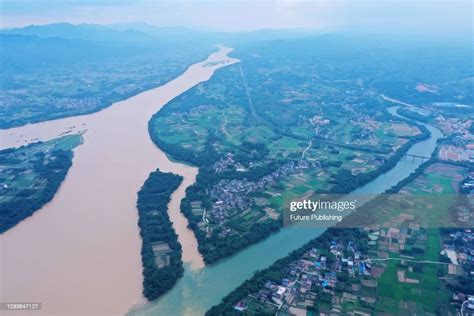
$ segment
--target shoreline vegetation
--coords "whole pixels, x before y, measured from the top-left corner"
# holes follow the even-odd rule
[[[181,211],[186,217],[189,223],[188,227],[192,229],[198,241],[198,248],[207,265],[215,263],[238,252],[251,245],[261,241],[280,230],[283,226],[281,215],[277,221],[260,222],[254,225],[248,233],[240,236],[230,236],[222,247],[217,247],[210,251],[209,240],[200,228],[199,223],[193,213],[191,202],[199,198],[200,192],[214,183],[218,182],[220,178],[227,179],[238,178],[257,179],[278,169],[278,163],[274,162],[248,172],[227,172],[218,176],[213,172],[211,166],[220,158],[212,146],[213,136],[209,136],[204,147],[204,151],[200,154],[163,142],[155,132],[156,128],[156,118],[169,110],[166,105],[162,110],[154,115],[149,122],[149,132],[154,143],[172,159],[198,167],[199,171],[196,183],[186,189],[186,195],[181,204]],[[352,175],[348,169],[342,169],[334,175],[332,182],[334,186],[328,191],[318,193],[341,194],[347,194],[368,183],[392,169],[414,144],[429,138],[430,134],[426,127],[406,118],[406,122],[419,128],[421,133],[415,136],[405,137],[409,140],[403,145],[380,166],[373,171]],[[265,152],[267,148],[256,148],[260,152]],[[259,144],[243,144],[249,147],[255,146]],[[395,117],[387,112],[386,115]],[[251,152],[255,148],[250,148]]]
[[[44,213],[34,217],[16,230],[5,241],[4,253],[6,258],[2,264],[10,273],[5,276],[5,287],[8,297],[17,297],[22,294],[35,293],[50,281],[60,283],[63,271],[75,271],[71,277],[76,295],[64,296],[64,289],[59,286],[50,287],[42,292],[45,313],[66,313],[79,295],[87,304],[78,305],[77,313],[100,313],[125,314],[130,307],[144,298],[151,300],[166,292],[183,272],[182,261],[188,259],[177,242],[175,232],[171,230],[168,217],[161,218],[160,213],[166,212],[166,201],[159,204],[155,199],[162,199],[152,186],[148,191],[144,189],[138,206],[137,195],[149,174],[157,168],[186,176],[184,181],[193,179],[195,170],[170,163],[150,140],[146,126],[151,116],[158,111],[168,101],[181,94],[192,86],[208,79],[215,70],[225,65],[227,60],[225,48],[207,57],[213,60],[223,60],[219,65],[204,67],[201,60],[167,84],[167,88],[153,89],[135,97],[125,100],[100,114],[29,125],[11,130],[0,130],[8,145],[54,137],[63,131],[70,134],[79,128],[87,130],[84,135],[84,145],[75,152],[74,168],[65,180],[62,188],[51,202],[44,206]],[[110,280],[120,279],[121,286],[114,288],[114,295],[103,296],[103,289],[110,288]],[[96,242],[98,238],[105,241],[115,240],[120,241],[120,251],[105,242]],[[80,258],[90,258],[90,265],[84,270]],[[85,278],[94,279],[94,288],[80,281]],[[122,127],[132,123],[146,128],[127,129]],[[164,199],[178,186],[179,181],[171,185]],[[109,229],[103,229],[105,217]],[[142,210],[141,219],[135,205]],[[111,137],[127,141],[111,141]],[[149,214],[156,210],[156,218]],[[21,255],[26,251],[28,256]]]
[[[142,237],[142,248],[141,252],[143,268],[143,295],[150,301],[157,298],[173,287],[176,282],[184,273],[183,263],[181,258],[182,250],[175,231],[169,218],[167,205],[173,192],[178,188],[184,177],[171,173],[161,173],[158,169],[151,173],[138,193],[137,207],[139,215],[140,236]]]
[[[290,263],[296,261],[307,252],[313,248],[321,249],[328,248],[331,240],[337,240],[342,241],[351,239],[361,243],[368,241],[367,233],[360,229],[354,227],[358,225],[356,218],[362,211],[365,215],[377,207],[381,200],[384,200],[386,194],[395,194],[399,193],[401,189],[414,181],[426,171],[428,167],[438,163],[466,168],[470,170],[474,169],[474,165],[462,165],[439,160],[434,155],[435,151],[432,158],[424,162],[413,172],[406,178],[402,180],[379,196],[365,204],[362,209],[350,214],[334,227],[330,227],[319,236],[313,239],[301,247],[293,251],[285,257],[278,260],[267,268],[256,272],[251,278],[247,280],[222,299],[220,303],[211,307],[205,314],[207,316],[230,315],[246,315],[251,313],[238,311],[234,308],[237,303],[246,297],[251,293],[258,292],[263,286],[265,282],[270,281],[279,284],[284,276],[283,272]],[[258,315],[274,315],[262,309]],[[308,311],[317,310],[317,306],[308,306]],[[349,222],[351,226],[344,227],[345,222]],[[364,225],[368,225],[375,224],[364,221]]]
[[[148,127],[153,142],[172,159],[198,167],[199,171],[195,184],[187,188],[180,208],[197,238],[199,251],[208,265],[231,256],[279,231],[283,225],[281,213],[289,199],[318,193],[346,194],[370,182],[393,168],[413,144],[429,138],[429,132],[423,125],[406,118],[400,119],[382,107],[388,103],[363,89],[348,90],[344,85],[335,86],[333,80],[341,75],[328,66],[320,69],[317,81],[307,69],[308,59],[303,63],[293,55],[282,60],[271,55],[267,46],[246,47],[235,56],[242,62],[216,74],[212,79],[181,95],[168,104],[151,118]],[[321,58],[338,67],[338,62],[323,54]],[[279,68],[282,62],[287,63],[291,75]],[[358,104],[350,109],[339,104]],[[340,94],[324,88],[341,89]],[[384,87],[376,86],[377,90],[387,93]],[[268,91],[281,91],[274,95]],[[339,68],[346,75],[346,69]],[[321,60],[313,60],[320,65]],[[292,170],[286,173],[281,170]]]
[[[106,311],[115,314],[125,314],[132,305],[146,297],[151,300],[166,292],[183,273],[182,260],[192,262],[185,251],[188,244],[182,243],[183,251],[176,241],[176,234],[171,228],[168,217],[162,220],[159,213],[166,210],[166,202],[156,203],[154,199],[167,200],[176,187],[183,194],[177,183],[171,184],[166,196],[149,195],[142,197],[137,205],[137,194],[152,170],[158,168],[185,176],[184,182],[194,180],[195,169],[169,162],[165,156],[150,140],[146,127],[150,117],[166,103],[194,85],[206,80],[218,69],[233,61],[226,57],[227,47],[207,57],[213,60],[223,60],[219,65],[203,67],[203,62],[198,62],[162,88],[154,89],[126,100],[99,115],[92,115],[29,125],[11,130],[0,130],[1,138],[5,137],[5,147],[37,140],[45,140],[64,132],[70,135],[79,129],[84,129],[84,145],[75,152],[73,169],[52,201],[43,207],[44,213],[34,217],[12,231],[4,240],[5,268],[11,272],[5,276],[5,287],[8,297],[38,293],[38,289],[51,280],[60,282],[64,271],[76,271],[70,278],[75,285],[73,293],[65,298],[62,287],[50,287],[43,294],[46,312],[64,314],[79,296],[87,303],[77,307],[79,313],[88,313],[92,310],[100,314]],[[110,281],[118,278],[123,285],[114,289],[114,295],[102,297],[103,289],[110,287]],[[80,281],[85,277],[93,279],[97,286],[93,288]],[[174,213],[180,216],[178,202],[169,216],[174,221]],[[80,258],[89,257],[90,264],[85,268],[81,265]],[[110,142],[111,139],[126,139],[126,142]],[[147,210],[157,209],[155,218]],[[104,229],[103,218],[107,218],[108,229]],[[140,222],[137,206],[143,211]],[[185,230],[186,223],[175,228]],[[120,240],[120,247],[116,247],[116,240]],[[110,266],[108,258],[115,263]],[[23,274],[26,270],[31,272],[27,275]],[[98,236],[102,242],[96,243]],[[193,254],[197,255],[197,245]],[[21,256],[26,251],[29,256]]]
[[[2,170],[0,177],[0,235],[39,210],[46,204],[52,200],[71,167],[74,154],[72,149],[84,142],[81,135],[72,135],[62,137],[46,142],[38,142],[16,148],[9,148],[0,150],[0,166]]]
[[[415,136],[411,136],[405,144],[392,155],[388,158],[386,162],[377,169],[370,172],[357,174],[356,176],[352,176],[347,170],[341,170],[341,172],[336,175],[335,182],[338,184],[328,193],[333,194],[347,194],[367,184],[375,179],[379,176],[391,170],[408,151],[411,147],[417,143],[425,140],[430,137],[430,132],[425,127],[409,122],[418,127],[421,131],[421,133]]]
[[[313,248],[324,248],[324,246],[328,246],[331,240],[338,239],[344,240],[345,235],[360,242],[367,239],[367,234],[358,228],[353,228],[361,224],[358,215],[362,212],[370,218],[366,219],[364,215],[363,225],[368,225],[375,224],[370,222],[371,218],[369,210],[374,209],[385,199],[387,194],[398,194],[402,188],[411,183],[420,176],[431,166],[437,163],[442,163],[448,165],[463,167],[470,171],[474,170],[474,164],[470,163],[455,163],[447,161],[442,161],[437,158],[438,149],[435,149],[432,154],[429,160],[422,163],[416,170],[380,195],[374,199],[366,203],[362,209],[352,213],[346,217],[334,227],[330,227],[319,236],[313,239],[301,247],[293,251],[288,255],[278,260],[267,268],[256,272],[251,278],[247,280],[223,298],[219,304],[213,306],[206,312],[205,316],[232,315],[241,315],[247,313],[234,309],[235,304],[251,293],[256,292],[261,288],[265,282],[272,281],[278,284],[284,276],[282,272],[287,265],[301,257],[305,253]],[[408,150],[415,143],[429,138],[430,133],[426,127],[418,124],[419,120],[414,117],[404,117],[406,121],[416,125],[423,132],[402,146],[398,152],[394,154],[391,158],[399,157],[393,161],[396,163]],[[406,112],[397,110],[397,114],[401,115]],[[261,314],[266,315],[265,311],[261,310]],[[312,310],[316,307],[309,307],[308,310]],[[439,139],[438,144],[443,141],[443,139]],[[389,168],[381,173],[384,173],[392,168]],[[348,222],[350,226],[343,226]]]
[[[313,248],[328,248],[332,240],[336,238],[341,241],[352,240],[356,240],[360,245],[367,240],[367,234],[358,229],[339,229],[334,227],[330,227],[322,234],[318,237],[310,241],[301,247],[293,251],[288,255],[278,260],[269,267],[263,270],[257,271],[253,276],[222,299],[220,303],[214,306],[206,312],[205,316],[236,315],[246,315],[247,313],[238,311],[234,309],[235,304],[249,294],[256,291],[263,286],[265,282],[270,281],[279,283],[284,276],[283,271],[287,265],[301,257],[305,253]],[[275,313],[266,313],[262,310],[258,315],[272,315]]]
[[[251,293],[258,291],[266,281],[280,282],[283,276],[282,272],[287,265],[301,257],[305,253],[313,248],[327,248],[331,241],[335,239],[343,240],[350,239],[360,242],[367,241],[367,234],[358,228],[350,227],[344,227],[345,222],[349,222],[352,226],[357,225],[357,220],[353,220],[362,212],[359,210],[350,214],[334,227],[330,227],[319,236],[313,239],[301,247],[293,251],[287,256],[278,260],[267,268],[256,272],[253,276],[222,299],[220,303],[214,306],[206,312],[205,316],[232,315],[243,315],[234,309],[235,304]],[[386,190],[385,194],[392,193],[396,193],[404,186],[411,182],[424,172],[430,166],[439,160],[432,158],[418,167],[410,176],[402,180],[391,188]],[[363,208],[375,207],[379,202],[377,198],[365,204]],[[383,194],[380,198],[384,199]]]

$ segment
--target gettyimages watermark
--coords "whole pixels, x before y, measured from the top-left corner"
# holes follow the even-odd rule
[[[290,210],[289,219],[292,221],[333,221],[342,222],[343,215],[338,213],[349,211],[355,211],[357,200],[347,201],[311,200],[304,200],[302,201],[294,201],[290,202]],[[307,214],[309,210],[312,214]]]
[[[284,209],[283,216],[284,226],[316,227],[327,227],[336,226],[340,227],[363,228],[391,225],[401,226],[406,225],[418,225],[428,228],[452,227],[463,228],[474,227],[474,194],[411,194],[403,193],[374,195],[369,194],[361,195],[329,195],[325,194],[315,195],[305,199],[290,201]]]
[[[359,205],[357,199],[346,199],[342,196],[334,196],[323,195],[318,197],[313,197],[309,199],[298,200],[290,201],[288,208],[284,211],[284,225],[287,226],[296,225],[322,227],[332,226],[338,223],[342,222],[343,218],[352,212],[356,210]]]

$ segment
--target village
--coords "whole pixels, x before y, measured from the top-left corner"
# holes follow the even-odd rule
[[[450,143],[442,144],[439,149],[439,158],[443,160],[458,162],[474,162],[474,134],[472,130],[473,120],[469,119],[454,117],[446,117],[439,113],[434,122],[437,127],[448,137]],[[431,110],[436,110],[436,108],[431,107]]]
[[[429,203],[434,203],[433,197],[427,201],[418,193],[433,190],[427,179],[434,176],[447,179],[443,186],[436,189],[447,194],[456,185],[469,203],[473,201],[474,191],[474,175],[458,166],[437,163],[402,189],[399,194],[390,195],[380,206],[372,207],[374,214],[384,213],[377,223],[358,229],[365,237],[342,240],[334,238],[325,246],[313,247],[268,275],[283,275],[278,281],[268,276],[260,288],[235,304],[234,309],[243,312],[266,312],[281,315],[301,315],[346,314],[371,315],[375,312],[414,314],[418,311],[436,314],[454,314],[462,310],[464,314],[474,313],[474,232],[461,222],[453,222],[449,228],[441,228],[439,222],[426,220],[430,213],[439,212],[434,217],[444,216],[441,210],[430,209]],[[433,304],[433,299],[438,297],[440,290],[447,294],[441,304]],[[462,205],[471,216],[472,204]],[[452,199],[454,209],[459,207],[459,203]],[[418,205],[415,209],[406,205]],[[420,206],[426,214],[420,212]]]
[[[265,188],[275,183],[279,180],[296,172],[311,168],[319,168],[319,162],[302,159],[298,161],[291,160],[285,163],[272,172],[262,177],[256,181],[250,181],[245,178],[242,179],[222,180],[210,190],[209,195],[213,202],[211,209],[206,214],[205,221],[220,224],[224,223],[226,219],[230,218],[238,213],[248,209],[252,204],[252,200],[249,194]],[[228,153],[225,159],[220,160],[214,164],[214,172],[219,173],[233,168],[237,171],[245,171],[244,167],[240,164],[235,162],[231,153]]]
[[[461,229],[446,235],[441,253],[432,250],[431,245],[434,232],[422,228],[411,219],[393,227],[370,228],[364,229],[368,237],[367,245],[362,252],[355,245],[354,241],[341,242],[334,239],[328,248],[311,248],[301,258],[284,267],[284,277],[278,282],[267,280],[259,290],[235,304],[234,309],[242,312],[247,310],[251,313],[257,310],[286,315],[306,315],[307,311],[314,311],[314,315],[355,313],[359,315],[371,315],[375,310],[392,312],[401,311],[411,314],[421,309],[427,312],[436,311],[434,306],[430,306],[430,297],[439,290],[439,286],[455,289],[461,277],[468,273],[472,281],[474,261],[474,233],[468,229]],[[449,309],[474,312],[474,297],[470,291],[458,287],[449,298]],[[403,302],[401,306],[392,304],[400,294]],[[439,285],[441,275],[444,283]]]
[[[358,250],[353,240],[345,242],[334,239],[330,242],[330,247],[326,249],[313,248],[304,254],[302,258],[292,263],[285,268],[285,275],[280,282],[266,281],[263,287],[256,293],[249,296],[250,300],[243,302],[238,302],[234,307],[236,310],[243,311],[247,309],[249,304],[254,304],[253,300],[268,307],[269,310],[287,311],[291,314],[306,315],[306,308],[311,309],[317,300],[324,296],[338,297],[334,290],[339,280],[341,274],[347,275],[348,278],[354,278],[366,276],[370,276],[371,265],[367,259],[367,255]],[[353,299],[349,293],[343,297],[340,297],[340,303],[348,299]]]

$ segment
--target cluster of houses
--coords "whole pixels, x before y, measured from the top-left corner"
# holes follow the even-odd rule
[[[450,259],[453,264],[457,265],[466,266],[470,271],[474,266],[474,232],[470,229],[460,229],[450,233],[450,234],[445,237],[441,254],[446,256]]]
[[[321,116],[314,116],[311,120],[310,118],[310,123],[314,125],[326,125],[330,123],[330,120]]]
[[[334,268],[337,272],[341,272],[344,268],[348,270],[350,276],[363,275],[370,275],[371,265],[367,261],[362,259],[361,251],[357,251],[355,245],[353,241],[349,241],[346,250],[341,243],[337,243],[333,240],[331,244],[330,249],[331,253],[335,256],[335,263]],[[344,258],[344,253],[349,254]]]
[[[102,100],[100,97],[88,96],[89,97],[79,98],[70,98],[66,96],[65,97],[57,98],[53,98],[54,100],[55,106],[58,108],[81,108],[92,109],[96,108],[101,105]]]
[[[241,164],[235,161],[232,153],[228,152],[225,156],[220,159],[216,162],[214,163],[213,168],[214,172],[217,173],[221,173],[227,171],[234,170],[234,169],[239,172],[244,172],[248,170]]]
[[[352,126],[356,126],[360,129],[351,131],[351,144],[358,144],[356,143],[374,146],[378,146],[380,141],[376,134],[376,130],[380,129],[382,124],[374,119],[372,116],[364,115],[358,115],[353,117],[350,122]]]
[[[441,159],[457,161],[467,161],[474,162],[474,136],[470,131],[470,127],[474,122],[473,120],[466,120],[454,118],[449,118],[445,119],[442,115],[437,118],[437,123],[446,135],[452,135],[451,145],[445,145],[441,146],[439,154]]]
[[[324,291],[329,293],[334,294],[333,289],[338,281],[337,277],[337,273],[346,270],[352,277],[356,277],[360,275],[370,275],[371,265],[364,260],[363,261],[361,253],[357,250],[352,240],[345,244],[335,239],[331,242],[330,248],[322,252],[315,248],[311,249],[300,259],[292,263],[286,268],[286,272],[284,277],[279,284],[268,280],[261,289],[256,293],[249,295],[253,298],[265,304],[271,304],[280,308],[283,306],[290,307],[303,302],[312,306],[317,299],[314,289],[318,287]],[[241,310],[246,308],[242,301],[235,305],[234,309]],[[332,254],[330,260],[327,254],[328,250]]]
[[[465,120],[456,118],[446,118],[440,114],[436,119],[438,125],[445,135],[451,135],[456,134],[459,138],[458,142],[463,140],[466,141],[474,140],[474,135],[470,134],[469,129],[473,121],[469,119]]]
[[[251,199],[248,194],[265,188],[280,179],[288,176],[295,172],[309,168],[319,166],[318,162],[303,159],[298,161],[288,161],[273,172],[262,177],[256,181],[250,181],[245,178],[241,179],[226,180],[222,180],[210,190],[209,195],[214,202],[210,211],[206,213],[211,219],[220,224],[227,218],[232,216],[250,207],[251,203]],[[231,155],[227,155],[225,160],[220,160],[218,165],[220,169],[226,167],[229,162],[233,160]]]
[[[473,145],[470,149],[464,146],[446,145],[441,146],[439,151],[439,155],[440,159],[444,160],[457,161],[461,161],[474,162],[474,142]]]

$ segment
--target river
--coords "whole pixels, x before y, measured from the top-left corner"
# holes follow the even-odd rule
[[[149,137],[148,122],[152,115],[172,99],[196,85],[209,79],[217,69],[239,61],[226,56],[232,49],[220,46],[218,51],[210,55],[207,60],[192,65],[180,76],[160,87],[146,91],[93,114],[49,121],[0,131],[0,148],[16,147],[38,140],[46,140],[54,138],[65,132],[75,133],[83,132],[84,143],[74,150],[73,165],[52,201],[34,214],[0,236],[0,302],[41,302],[42,310],[34,314],[79,315],[124,315],[132,305],[145,303],[142,293],[141,241],[137,224],[138,216],[136,206],[137,192],[152,170],[158,169],[183,175],[185,180],[174,194],[169,206],[170,217],[183,247],[183,258],[189,272],[204,267],[202,258],[197,250],[197,242],[192,232],[186,228],[187,222],[178,209],[186,187],[194,182],[197,172],[196,168],[170,161],[163,152],[156,147]]]
[[[184,276],[171,291],[156,301],[145,305],[135,310],[130,314],[141,315],[202,315],[211,307],[219,303],[221,299],[242,283],[253,275],[255,271],[263,269],[269,266],[278,259],[283,257],[321,234],[325,229],[317,228],[292,227],[283,229],[261,242],[251,246],[234,256],[210,266],[197,270],[186,268]],[[421,164],[421,160],[401,159],[394,168],[350,194],[357,197],[366,196],[371,196],[382,193],[408,176]],[[435,149],[437,140],[443,136],[439,130],[429,125],[424,124],[431,133],[431,137],[414,145],[409,149],[408,154],[424,156],[431,156]],[[397,107],[390,107],[389,112],[394,115],[399,116],[396,112]]]
[[[219,52],[212,54],[207,61],[195,64],[179,77],[161,87],[147,91],[94,114],[51,121],[0,131],[1,148],[17,146],[36,140],[47,140],[69,130],[73,133],[84,131],[84,144],[75,149],[73,164],[65,180],[52,201],[32,216],[0,236],[0,302],[42,302],[42,314],[124,314],[128,309],[130,314],[145,315],[202,315],[233,289],[252,276],[255,271],[266,267],[322,233],[323,229],[295,227],[287,228],[227,259],[210,266],[204,267],[193,233],[186,227],[187,222],[178,209],[186,187],[193,183],[197,172],[195,168],[172,162],[150,140],[147,127],[150,117],[173,98],[201,82],[208,80],[216,69],[239,61],[226,56],[232,49],[221,47]],[[141,296],[141,280],[140,241],[137,224],[136,193],[151,171],[158,167],[164,171],[170,171],[184,176],[184,182],[173,195],[169,207],[170,216],[183,248],[183,258],[186,267],[184,277],[180,279],[174,288],[161,298],[148,304]],[[421,161],[408,159],[399,161],[393,169],[357,190],[352,194],[379,194],[405,178],[420,165]],[[409,149],[409,154],[430,156],[442,134],[439,130],[427,125],[431,138],[416,144]],[[389,112],[396,115],[394,106]]]

